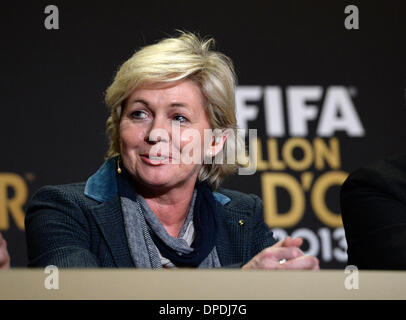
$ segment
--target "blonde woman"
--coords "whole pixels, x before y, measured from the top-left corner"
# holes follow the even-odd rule
[[[303,255],[299,248],[303,240],[287,238],[277,244],[263,218],[262,201],[255,195],[219,188],[221,181],[237,169],[238,164],[227,161],[215,161],[219,155],[238,153],[241,149],[241,141],[235,133],[236,123],[234,94],[235,75],[231,59],[212,49],[213,39],[204,40],[193,34],[181,32],[179,36],[162,40],[139,50],[121,66],[107,92],[105,100],[110,112],[107,122],[107,133],[111,141],[104,165],[84,183],[43,187],[36,193],[29,206],[26,217],[26,226],[29,266],[41,267],[52,264],[61,267],[211,268],[228,267],[279,269],[318,269],[318,260],[314,257]]]

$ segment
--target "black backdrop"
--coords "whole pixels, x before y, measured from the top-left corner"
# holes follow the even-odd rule
[[[266,198],[265,217],[277,216],[286,224],[270,224],[276,235],[295,234],[305,237],[304,251],[319,255],[323,268],[341,268],[346,264],[344,235],[339,220],[338,194],[340,182],[348,172],[371,161],[402,152],[406,134],[403,123],[406,116],[404,98],[405,80],[405,31],[406,5],[399,1],[296,1],[108,1],[25,1],[2,3],[0,11],[1,37],[1,75],[0,79],[1,105],[0,130],[0,230],[8,241],[13,266],[25,266],[27,260],[23,222],[23,214],[27,201],[39,187],[48,184],[61,184],[86,180],[102,163],[107,147],[104,125],[108,114],[103,102],[103,95],[119,65],[129,58],[136,49],[182,29],[215,37],[218,49],[231,57],[236,67],[240,95],[249,92],[257,96],[240,100],[239,110],[253,104],[258,114],[247,122],[248,127],[257,129],[262,152],[262,167],[252,176],[232,176],[222,185]],[[315,117],[306,122],[308,130],[300,131],[298,119],[293,127],[287,119],[297,112],[295,103],[302,93],[308,97],[307,103],[317,110]],[[334,108],[335,117],[358,123],[358,132],[346,127],[321,133],[320,122],[322,110]],[[273,135],[266,112],[279,105],[284,115],[285,132]],[[51,3],[59,8],[59,30],[48,30],[44,27],[45,7]],[[359,30],[346,30],[344,8],[351,3],[359,8]],[[317,165],[312,157],[318,153],[314,140],[331,151],[335,142],[334,160]],[[265,92],[280,94],[281,100],[265,100]],[[278,169],[270,160],[272,151],[283,165]],[[285,157],[289,156],[288,143],[292,152],[289,166],[281,150],[287,148]],[[266,143],[271,140],[280,150],[270,151]],[[309,165],[299,166],[308,158]],[[280,181],[273,187],[269,186],[272,181]]]

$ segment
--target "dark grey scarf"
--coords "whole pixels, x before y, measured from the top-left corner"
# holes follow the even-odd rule
[[[169,235],[159,220],[150,208],[143,197],[138,194],[134,197],[128,197],[124,193],[120,195],[121,205],[123,213],[126,233],[131,255],[135,265],[139,268],[150,268],[175,267],[174,263],[161,255],[154,242],[151,236],[152,232],[156,238],[157,237],[168,247],[179,255],[188,254],[195,250],[191,246],[195,236],[195,229],[193,215],[197,191],[195,188],[187,217],[178,238],[173,237]],[[221,267],[215,246],[204,260],[199,264],[198,268],[212,268]]]

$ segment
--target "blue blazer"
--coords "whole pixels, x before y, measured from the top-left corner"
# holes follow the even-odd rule
[[[81,268],[87,267],[128,268],[135,267],[128,246],[115,175],[115,160],[110,159],[93,175],[84,183],[79,183],[55,186],[46,186],[39,189],[30,201],[26,214],[25,222],[29,267],[44,267],[48,265],[55,265],[62,268],[76,267]],[[216,200],[217,210],[216,222],[218,228],[216,247],[221,264],[225,266],[240,264],[244,264],[263,249],[275,243],[272,233],[264,221],[262,202],[258,196],[220,188],[213,193]]]

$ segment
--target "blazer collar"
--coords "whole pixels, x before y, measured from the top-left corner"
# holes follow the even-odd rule
[[[94,174],[87,180],[84,192],[86,196],[100,202],[104,202],[116,195],[117,195],[118,191],[116,175],[116,158],[110,158],[99,168],[95,174]],[[214,190],[213,195],[216,200],[224,206],[226,204],[232,200],[223,194],[215,191]]]
[[[116,172],[115,158],[110,158],[87,180],[84,192],[86,196],[91,198],[100,202],[104,202],[106,201],[118,193],[117,181],[115,176]]]

